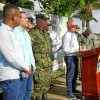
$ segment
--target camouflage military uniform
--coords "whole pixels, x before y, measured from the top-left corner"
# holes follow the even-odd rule
[[[89,37],[91,36],[86,36],[83,34],[81,34],[80,39],[81,43],[81,47],[84,43],[86,45],[86,49],[90,49],[93,48],[93,42],[91,38]]]
[[[47,92],[49,89],[50,84],[51,80],[51,76],[50,74],[51,68],[50,66],[52,65],[51,56],[50,58],[51,53],[50,38],[48,34],[47,35],[47,31],[40,30],[39,28],[35,27],[33,28],[32,28],[30,32],[29,31],[31,37],[33,50],[36,62],[36,68],[37,68],[35,73],[34,76],[34,92],[35,96],[40,96],[40,93]]]

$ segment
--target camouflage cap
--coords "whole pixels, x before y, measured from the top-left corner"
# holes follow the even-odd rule
[[[36,17],[36,19],[40,19],[38,18],[45,20],[50,19],[45,15],[47,14],[37,14]]]
[[[76,29],[80,29],[81,28],[77,25],[76,24]]]
[[[52,25],[48,20],[47,22],[47,26],[52,26]]]

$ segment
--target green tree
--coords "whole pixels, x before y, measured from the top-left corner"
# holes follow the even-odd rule
[[[66,16],[70,17],[71,14],[76,10],[84,7],[85,3],[85,1],[83,0],[38,0],[38,2],[39,2],[43,5],[41,6],[42,12],[44,12],[57,15],[62,16]]]
[[[80,18],[82,21],[82,31],[84,31],[85,24],[86,22],[86,27],[90,28],[89,22],[92,20],[93,20],[97,22],[97,20],[93,17],[92,10],[96,9],[100,9],[100,0],[85,0],[85,5],[83,9],[72,17]]]
[[[34,9],[34,3],[32,1],[28,0],[2,0],[3,3],[8,3],[17,5],[17,6],[29,9],[32,9],[30,10]]]

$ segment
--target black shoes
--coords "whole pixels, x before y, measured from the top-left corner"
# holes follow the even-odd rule
[[[74,93],[72,94],[81,94],[81,92],[75,89],[71,91]]]
[[[81,85],[81,83],[77,83],[76,81],[75,87],[78,87],[76,86]]]
[[[47,93],[43,93],[42,96],[42,98],[40,99],[40,96],[37,96],[35,100],[45,100],[49,100],[47,97]]]
[[[76,97],[72,94],[67,94],[67,97],[71,99],[76,99]]]
[[[40,100],[40,96],[38,96],[37,95],[36,100]]]
[[[55,85],[54,84],[50,84],[50,88],[53,88]]]
[[[47,97],[47,93],[43,93],[42,95],[42,99],[40,100],[49,100]]]

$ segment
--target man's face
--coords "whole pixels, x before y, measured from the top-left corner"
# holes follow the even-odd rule
[[[88,34],[87,30],[84,32],[82,33],[85,34],[87,36],[89,36],[89,32]]]
[[[50,27],[51,26],[46,25],[46,26],[45,30],[48,31],[49,31]]]
[[[47,20],[40,19],[42,20],[43,29],[46,29],[47,25]]]
[[[21,17],[20,26],[23,26],[21,27],[26,28],[28,25],[28,21],[29,21],[25,13],[21,13]]]
[[[78,33],[80,29],[76,29],[76,31],[74,32]]]
[[[76,31],[76,23],[74,21],[70,21],[72,22],[69,22],[68,30],[73,33],[77,32]]]
[[[28,22],[28,27],[27,25],[26,29],[31,30],[32,27],[33,29],[34,25],[30,22]]]

